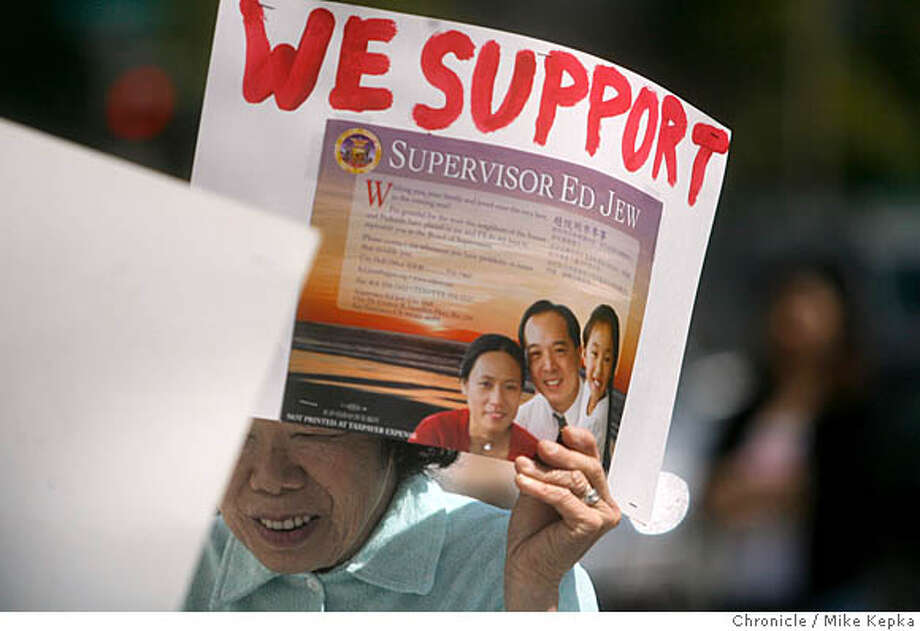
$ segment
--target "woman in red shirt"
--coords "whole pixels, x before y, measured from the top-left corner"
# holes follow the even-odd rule
[[[423,419],[409,438],[409,442],[422,444],[512,460],[521,455],[533,458],[536,453],[537,439],[522,427],[514,423],[521,397],[524,378],[524,355],[519,345],[508,337],[496,334],[486,334],[477,338],[468,348],[461,362],[460,375],[461,390],[467,398],[468,407],[434,414]]]

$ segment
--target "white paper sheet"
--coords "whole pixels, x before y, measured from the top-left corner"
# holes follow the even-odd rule
[[[253,405],[281,339],[285,341],[297,295],[318,239],[308,228],[196,190],[176,181],[0,120],[0,290],[0,593],[0,609],[172,609],[179,605]]]

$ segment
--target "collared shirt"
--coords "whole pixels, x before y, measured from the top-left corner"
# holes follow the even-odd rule
[[[609,403],[609,396],[604,398],[595,408],[591,414],[587,414],[587,406],[590,396],[590,388],[585,380],[581,380],[577,397],[570,407],[566,411],[564,415],[567,424],[576,427],[583,427],[588,429],[594,434],[598,449],[598,453],[602,454],[607,428],[607,411]],[[553,416],[554,410],[546,398],[542,394],[538,394],[520,407],[515,422],[522,426],[539,439],[555,440],[559,432],[559,425]]]
[[[548,401],[543,395],[538,393],[519,408],[515,423],[521,425],[534,436],[539,439],[555,441],[560,429],[559,424],[554,417],[554,410]],[[578,395],[570,407],[564,413],[567,425],[577,426],[581,409],[581,395],[583,388],[580,388]]]
[[[274,610],[330,611],[499,610],[503,608],[503,574],[509,512],[462,496],[446,493],[435,482],[423,476],[413,476],[399,487],[380,523],[356,556],[329,571],[282,575],[265,568],[240,541],[235,538],[220,517],[216,521],[187,596],[185,608],[191,610],[257,611]],[[585,571],[578,565],[565,576],[560,586],[559,610],[598,610],[593,587]]]

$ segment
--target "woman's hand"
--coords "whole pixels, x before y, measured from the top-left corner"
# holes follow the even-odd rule
[[[555,610],[558,605],[558,590],[562,578],[600,537],[619,523],[622,514],[610,495],[592,433],[586,429],[567,426],[563,431],[564,446],[545,440],[540,441],[538,448],[539,463],[523,456],[515,460],[516,482],[521,494],[512,511],[509,527],[504,583],[505,605],[507,610]],[[601,499],[591,507],[583,499],[592,487]]]

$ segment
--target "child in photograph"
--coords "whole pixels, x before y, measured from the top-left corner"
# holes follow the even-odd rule
[[[522,349],[512,340],[502,335],[487,334],[479,337],[470,345],[461,362],[460,375],[461,388],[468,401],[468,407],[434,414],[423,419],[411,436],[409,442],[422,444],[512,460],[521,455],[534,457],[538,440],[522,427],[513,422],[518,412],[524,379],[524,358]]]
[[[593,310],[583,330],[582,357],[585,369],[585,378],[589,396],[582,411],[583,418],[601,418],[608,419],[598,439],[598,447],[602,454],[602,461],[605,471],[609,469],[609,464],[619,427],[619,419],[614,417],[610,403],[615,371],[618,360],[619,338],[619,319],[612,307],[603,303]]]

